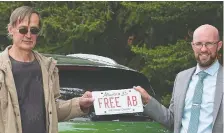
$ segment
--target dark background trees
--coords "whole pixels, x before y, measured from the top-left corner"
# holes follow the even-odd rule
[[[64,1],[58,2],[41,1],[37,2],[26,1],[24,2],[0,2],[0,45],[2,49],[12,43],[7,38],[7,32],[6,28],[11,13],[16,7],[24,5],[32,6],[40,12],[42,19],[41,33],[36,48],[39,52],[48,53],[66,54],[75,53],[84,53],[95,54],[109,57],[115,60],[119,63],[137,69],[146,75],[150,80],[152,85],[159,97],[171,93],[174,79],[176,74],[182,70],[195,65],[191,48],[190,43],[194,29],[203,24],[211,24],[215,26],[219,29],[221,38],[223,38],[223,2],[180,2],[176,1],[170,2],[158,2],[153,1],[141,2],[116,2],[108,1],[96,2]],[[222,63],[222,55],[220,60]]]

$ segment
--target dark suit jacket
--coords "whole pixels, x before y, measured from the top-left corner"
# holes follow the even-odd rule
[[[168,109],[162,105],[156,100],[152,97],[149,102],[146,106],[144,110],[144,114],[149,116],[153,118],[156,121],[168,128],[175,133],[179,133],[181,128],[182,116],[183,115],[184,103],[188,86],[192,76],[195,71],[196,67],[194,67],[187,70],[180,72],[176,77],[174,84],[173,92],[172,97],[170,104],[169,109]],[[223,133],[223,83],[224,85],[223,78],[223,68],[224,67],[220,66],[217,77],[216,87],[214,103],[213,114],[213,128],[212,133]]]

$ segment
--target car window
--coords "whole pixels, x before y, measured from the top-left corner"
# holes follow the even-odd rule
[[[95,68],[93,69],[80,69],[59,70],[59,74],[61,90],[60,90],[62,97],[60,97],[64,100],[70,99],[74,97],[77,97],[82,96],[83,93],[88,90],[91,91],[100,91],[109,90],[126,89],[134,87],[132,86],[140,85],[144,87],[145,87],[149,86],[149,82],[144,78],[140,75],[135,72],[117,69],[99,68]],[[139,121],[145,121],[149,120],[149,118],[144,116],[140,113],[124,114],[112,115],[96,116],[94,112],[94,109],[92,108],[88,116],[92,121],[111,120],[117,120],[128,121],[132,120]]]
[[[134,86],[139,85],[145,88],[148,88],[149,93],[151,91],[148,86],[150,86],[148,81],[143,77],[139,74],[136,74],[136,72],[117,69],[97,68],[95,69],[90,70],[83,69],[85,70],[61,70],[59,71],[60,85],[62,89],[62,91],[65,91],[65,89],[71,92],[80,92],[80,93],[87,90],[92,91],[114,90],[121,89],[126,89],[131,88]],[[79,95],[75,93],[74,96],[81,96]]]

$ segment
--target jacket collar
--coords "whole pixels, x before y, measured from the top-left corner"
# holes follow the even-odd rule
[[[0,55],[0,70],[4,70],[2,71],[6,72],[8,64],[9,65],[11,69],[11,62],[10,62],[8,50],[11,48],[11,45],[7,47]]]
[[[36,51],[31,51],[33,52],[35,57],[38,61],[41,64],[39,65],[44,65],[42,66],[46,67],[47,71],[48,69],[50,73],[52,73],[57,63],[58,62],[51,57],[46,57],[42,55]],[[9,69],[13,68],[11,66],[11,62],[9,58],[9,51],[8,53],[9,49],[13,46],[11,45],[7,47],[6,48],[0,55],[0,70],[4,70],[2,71],[6,72],[7,68],[11,68]],[[9,66],[11,67],[8,67]]]

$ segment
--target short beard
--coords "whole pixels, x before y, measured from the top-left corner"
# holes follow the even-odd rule
[[[209,60],[206,62],[201,62],[198,54],[198,56],[195,56],[197,63],[198,61],[199,66],[204,67],[208,67],[214,63],[216,59],[217,55],[218,52],[216,50],[215,56],[213,56],[211,55]]]

